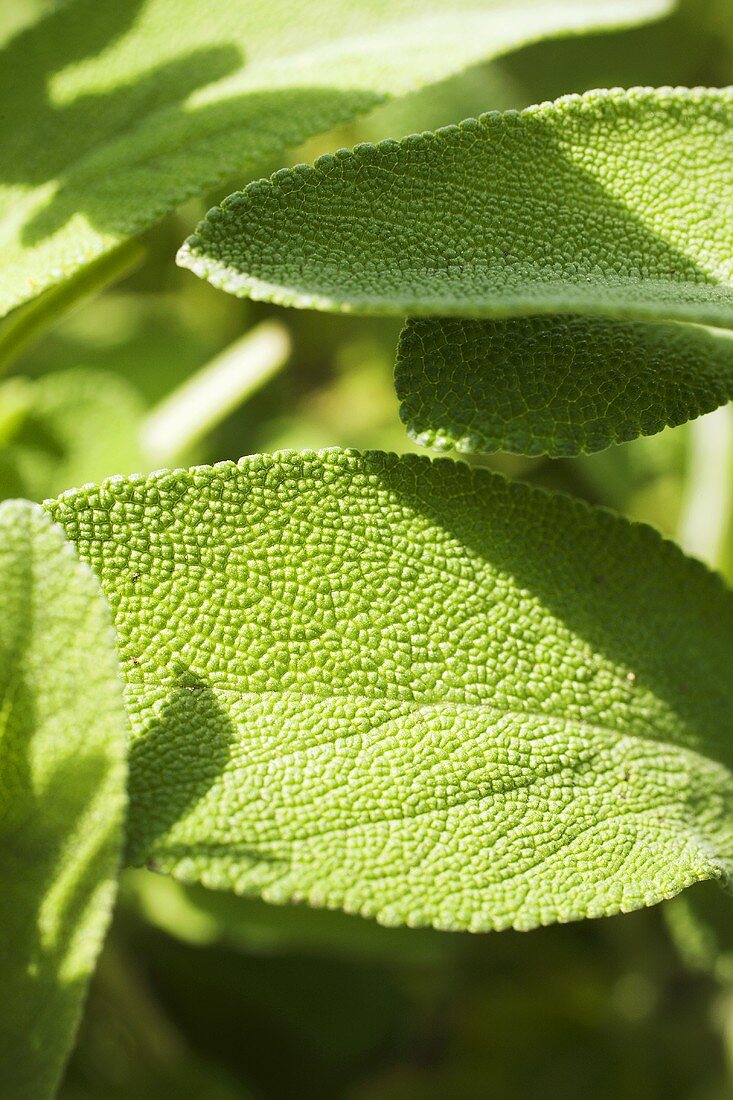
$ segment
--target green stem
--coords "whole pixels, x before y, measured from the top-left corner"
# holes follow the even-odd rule
[[[163,466],[172,464],[231,412],[256,391],[284,365],[290,353],[290,340],[286,329],[280,323],[264,322],[239,339],[155,407],[147,417],[141,429],[141,444],[151,463]]]
[[[678,540],[686,552],[701,559],[715,569],[721,566],[725,550],[726,536],[733,507],[733,405],[726,405],[690,424],[690,453],[686,492],[678,527]]]
[[[112,251],[82,269],[79,273],[45,292],[19,308],[0,324],[0,375],[6,372],[9,366],[28,345],[38,339],[63,316],[85,299],[96,294],[128,273],[144,258],[145,250],[140,242],[134,238],[123,243]]]

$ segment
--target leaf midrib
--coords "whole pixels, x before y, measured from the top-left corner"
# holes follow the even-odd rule
[[[321,695],[288,689],[277,692],[244,693],[209,681],[209,687],[221,698],[228,696],[245,706],[247,702],[258,703],[270,699],[280,700],[290,698],[323,704],[348,702],[367,705],[393,704],[409,708],[406,713],[386,717],[367,731],[354,729],[341,732],[331,738],[285,752],[277,751],[277,761],[290,760],[356,736],[374,734],[384,726],[401,718],[432,710],[467,710],[473,712],[484,712],[519,721],[523,719],[560,724],[558,731],[534,736],[527,743],[535,746],[553,739],[567,727],[600,735],[618,742],[626,739],[670,746],[676,751],[693,753],[717,766],[721,766],[721,761],[707,755],[697,746],[656,734],[652,731],[620,730],[606,723],[549,712],[537,711],[511,706],[501,708],[491,703],[479,701],[474,703],[443,700],[391,699],[384,695],[371,696],[349,693]],[[128,682],[125,686],[125,696],[138,694],[144,698],[149,688],[161,692],[161,682]],[[270,761],[274,755],[270,752],[258,757],[248,755],[247,762],[256,765]],[[244,722],[237,724],[239,730],[245,733],[253,727]],[[141,730],[136,736],[143,741],[146,733]],[[175,688],[177,684],[173,681],[166,687]],[[192,695],[198,689],[191,687]],[[160,698],[165,702],[166,692]]]

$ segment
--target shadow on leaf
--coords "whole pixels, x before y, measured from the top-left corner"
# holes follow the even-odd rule
[[[169,854],[168,834],[175,827],[185,827],[185,820],[215,784],[229,761],[236,734],[233,724],[206,681],[188,670],[184,670],[169,693],[159,712],[133,740],[130,752],[130,801],[127,861],[136,865],[147,860],[154,868],[156,849],[160,846]],[[189,856],[194,851],[196,837],[183,846]]]

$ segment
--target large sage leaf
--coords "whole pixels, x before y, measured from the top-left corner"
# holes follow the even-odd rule
[[[132,726],[129,859],[207,886],[371,914],[384,922],[479,930],[533,925],[628,910],[658,901],[703,878],[723,878],[733,865],[733,779],[731,772],[733,597],[718,578],[649,528],[456,462],[328,451],[257,456],[234,463],[123,479],[67,493],[47,506],[100,578],[118,629]]]
[[[17,1099],[50,1096],[59,1077],[77,1026],[86,987],[106,930],[115,894],[125,800],[125,746],[127,726],[109,611],[94,577],[39,506],[16,500],[0,504],[0,874],[0,1078],[3,1095]]]
[[[307,5],[290,0],[207,0],[206,4],[173,0],[120,0],[106,5],[94,0],[69,0],[47,17],[12,40],[0,55],[0,142],[4,151],[0,171],[0,240],[4,260],[0,276],[0,314],[66,278],[126,238],[146,228],[185,199],[240,173],[250,173],[283,149],[404,92],[543,36],[640,22],[668,12],[671,0],[600,0],[591,8],[580,0],[526,0],[519,9],[509,0],[439,2],[435,0],[312,0]]]
[[[472,324],[430,319],[408,324],[401,345],[398,379],[404,418],[424,441],[486,449],[500,447],[561,455],[598,447],[692,417],[733,396],[729,345],[698,329],[672,329],[669,320],[733,328],[733,94],[732,90],[637,89],[572,96],[521,112],[493,113],[439,131],[344,151],[253,184],[214,209],[181,251],[180,262],[227,291],[296,306],[361,312],[471,318]],[[578,315],[605,318],[604,323],[578,320]],[[637,321],[658,323],[647,331]]]

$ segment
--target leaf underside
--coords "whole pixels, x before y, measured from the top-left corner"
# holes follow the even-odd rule
[[[679,424],[717,408],[733,397],[733,334],[724,330],[673,322],[647,324],[581,316],[531,317],[505,321],[445,320],[418,319],[407,324],[401,334],[395,369],[395,385],[407,431],[418,443],[439,450],[456,449],[463,452],[507,451],[528,455],[572,456],[582,452],[592,452]]]
[[[0,54],[0,141],[4,154],[0,171],[0,235],[4,261],[0,277],[0,315],[60,282],[131,235],[140,232],[187,199],[242,173],[251,174],[285,149],[406,91],[444,78],[472,64],[549,35],[633,24],[663,15],[672,7],[670,0],[603,0],[590,9],[579,0],[527,0],[519,13],[511,0],[491,0],[480,5],[464,0],[447,5],[433,0],[313,0],[307,6],[290,0],[207,0],[206,5],[174,0],[122,0],[102,5],[96,0],[68,0],[35,26],[15,37]]]
[[[109,612],[96,581],[40,507],[21,501],[0,503],[0,680],[0,985],[0,1078],[4,1095],[32,1100],[52,1094],[74,1037],[86,989],[108,922],[115,893],[121,847],[126,777],[124,758],[127,727]]]
[[[211,212],[179,253],[179,261],[226,291],[305,308],[412,316],[401,341],[397,380],[405,419],[415,435],[426,442],[490,450],[501,446],[533,453],[566,454],[599,447],[690,418],[733,396],[729,344],[713,335],[694,326],[733,328],[733,179],[729,170],[733,149],[733,90],[634,89],[593,92],[518,112],[494,113],[434,132],[345,150],[254,183]]]
[[[129,859],[211,887],[363,913],[386,923],[483,930],[534,925],[630,910],[669,897],[696,880],[727,877],[733,858],[731,753],[733,598],[718,578],[645,527],[449,460],[330,451],[257,456],[234,463],[107,482],[65,494],[46,506],[99,576],[118,628],[132,728]]]

